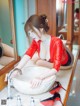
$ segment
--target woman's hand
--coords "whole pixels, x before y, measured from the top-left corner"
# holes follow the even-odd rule
[[[39,78],[36,78],[30,81],[31,85],[32,88],[36,88],[40,86],[43,80]]]
[[[32,88],[36,88],[40,86],[41,85],[43,80],[49,77],[54,76],[57,72],[57,70],[53,68],[54,69],[51,69],[46,73],[41,74],[38,78],[34,78],[34,79],[30,81],[31,85]]]

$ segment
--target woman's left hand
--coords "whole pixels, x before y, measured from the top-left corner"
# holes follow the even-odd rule
[[[32,88],[36,88],[40,86],[42,82],[42,79],[38,78],[36,78],[30,81],[31,85]]]

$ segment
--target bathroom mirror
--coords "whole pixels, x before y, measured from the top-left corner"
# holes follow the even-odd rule
[[[63,39],[65,39],[66,41],[67,37],[67,3],[64,1],[60,0],[56,0],[56,7],[57,21],[57,35],[60,36],[61,35]]]
[[[67,40],[67,30],[68,26],[67,21],[68,19],[67,18],[69,11],[67,11],[68,6],[67,8],[69,2],[69,5],[71,3],[73,2],[71,2],[67,0],[62,0],[64,1],[60,0],[56,0],[56,5],[57,19],[57,35],[60,36],[61,35],[63,39]],[[73,43],[76,44],[80,44],[79,41],[80,43],[79,32],[79,20],[75,20],[73,17],[74,23],[74,32],[72,38],[73,36]],[[78,8],[80,12],[79,5],[80,5],[79,1],[80,2],[79,0],[75,0],[73,3],[74,3],[74,14],[75,16],[75,12],[76,8]],[[78,24],[75,23],[78,21]],[[79,15],[78,16],[79,18]]]
[[[15,34],[14,21],[13,6],[13,1],[11,0],[0,0],[0,44],[2,48],[2,56],[0,58],[0,75],[4,74],[5,72],[7,73],[14,65],[19,59],[18,54],[17,56],[16,43]]]
[[[74,37],[73,37],[75,45],[76,44],[80,44],[80,36],[79,38],[80,34],[79,35],[80,27],[80,0],[75,0],[74,11]]]

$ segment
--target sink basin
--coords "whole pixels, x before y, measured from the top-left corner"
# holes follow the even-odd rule
[[[50,72],[50,69],[43,67],[42,67],[38,66],[40,67],[36,66],[34,67],[25,67],[25,69],[21,72],[24,74],[14,77],[16,78],[12,78],[13,85],[15,89],[21,93],[26,94],[34,94],[34,95],[43,93],[49,91],[50,89],[53,85],[55,81],[56,77],[55,75],[47,78],[42,81],[41,85],[35,88],[32,88],[31,85],[30,80],[35,78],[36,77],[37,77],[44,73],[45,72],[46,74],[49,70]]]

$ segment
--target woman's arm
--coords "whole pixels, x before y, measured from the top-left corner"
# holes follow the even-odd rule
[[[36,44],[37,43],[33,40],[31,45],[28,50],[27,50],[25,54],[19,63],[16,68],[22,69],[26,63],[31,59],[29,58],[33,58],[32,57],[36,51],[37,47]]]
[[[57,73],[56,69],[49,69],[47,73],[44,73],[42,74],[38,77],[37,77],[30,81],[32,89],[33,88],[35,88],[40,86],[43,80],[49,77],[53,76]],[[54,78],[53,80],[55,80]]]
[[[15,58],[14,57],[14,51],[13,47],[10,46],[6,44],[2,43],[3,51],[3,55],[11,57]]]
[[[25,54],[22,58],[18,64],[13,70],[14,71],[11,76],[11,78],[12,78],[21,73],[22,73],[21,69],[26,65],[24,64],[28,64],[26,63],[31,59],[29,58],[33,58],[32,57],[36,51],[37,48],[36,43],[34,40],[31,45],[28,50],[27,50]]]
[[[56,45],[56,50],[55,55],[54,64],[53,68],[54,68],[58,71],[59,71],[61,64],[62,57],[63,53],[63,44],[61,40],[57,40]]]
[[[22,69],[25,65],[30,59],[30,56],[29,56],[25,54],[22,58],[18,64],[15,68]]]

